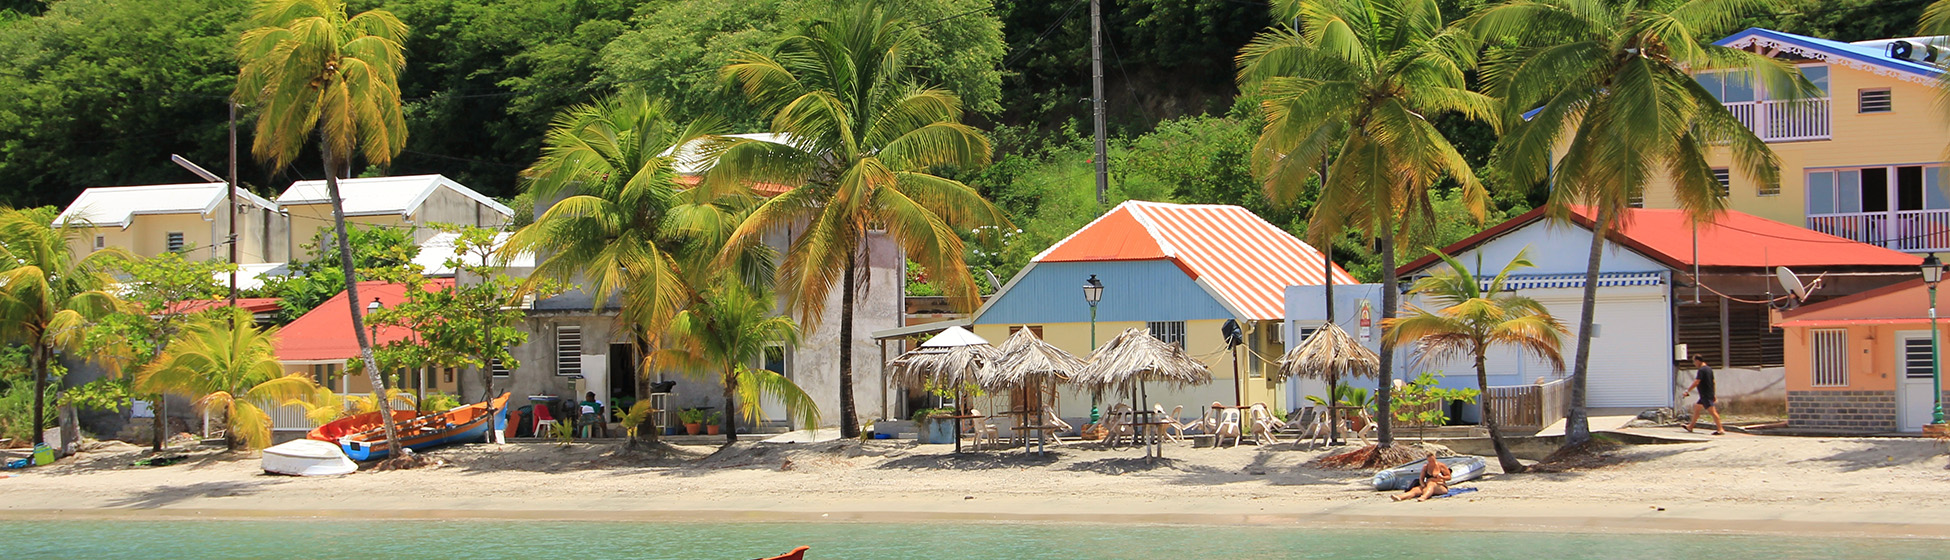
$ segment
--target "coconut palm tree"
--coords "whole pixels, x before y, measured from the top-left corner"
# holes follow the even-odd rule
[[[226,426],[226,445],[234,451],[240,443],[249,449],[260,449],[270,444],[271,417],[261,406],[265,404],[277,405],[310,397],[320,390],[307,374],[284,375],[273,345],[276,328],[259,331],[249,311],[227,307],[225,312],[212,314],[185,329],[179,337],[172,341],[159,359],[137,373],[135,382],[138,388],[149,392],[182,394],[196,399],[195,404],[200,410],[221,410]]]
[[[110,263],[128,256],[118,249],[105,249],[77,258],[69,243],[78,236],[70,225],[53,225],[59,214],[54,208],[15,209],[0,207],[0,340],[27,345],[34,380],[33,443],[43,443],[43,430],[47,427],[45,395],[48,381],[48,365],[57,351],[77,349],[82,344],[86,325],[120,309],[122,302],[104,289],[114,282],[107,272]]]
[[[1468,164],[1428,118],[1448,111],[1478,120],[1494,120],[1496,104],[1490,98],[1468,90],[1463,72],[1475,62],[1476,42],[1465,32],[1445,27],[1436,0],[1286,0],[1275,4],[1281,21],[1298,21],[1298,29],[1284,25],[1262,32],[1240,52],[1238,77],[1245,90],[1258,96],[1267,119],[1254,151],[1254,168],[1272,199],[1287,202],[1298,198],[1306,177],[1326,171],[1307,233],[1319,245],[1352,228],[1377,243],[1382,262],[1382,315],[1384,322],[1397,314],[1398,279],[1395,269],[1396,238],[1434,223],[1429,189],[1446,179],[1459,184],[1466,207],[1480,219],[1488,196]],[[1392,445],[1390,405],[1393,344],[1384,338],[1380,358],[1378,447]]]
[[[237,103],[254,107],[258,114],[252,146],[253,154],[277,172],[289,167],[315,135],[333,211],[335,232],[350,310],[352,334],[359,344],[363,364],[376,364],[367,334],[338,181],[357,155],[371,165],[384,166],[402,149],[408,132],[401,113],[398,76],[405,66],[403,43],[409,28],[389,12],[374,9],[348,17],[344,3],[338,0],[259,0],[235,51],[240,67],[234,99]],[[388,445],[397,448],[397,433],[388,402],[379,401]],[[376,393],[386,388],[379,368],[365,368]]]
[[[1497,145],[1496,156],[1514,185],[1549,184],[1549,207],[1560,220],[1573,212],[1573,204],[1589,209],[1592,234],[1572,377],[1565,446],[1581,445],[1590,439],[1585,400],[1597,282],[1605,237],[1618,227],[1622,213],[1647,182],[1662,174],[1670,177],[1678,206],[1703,222],[1725,207],[1707,153],[1722,145],[1731,151],[1734,166],[1761,185],[1778,180],[1778,160],[1768,147],[1689,74],[1688,69],[1743,68],[1778,98],[1806,95],[1812,87],[1787,64],[1753,53],[1704,43],[1739,26],[1743,16],[1769,8],[1765,0],[1656,0],[1620,3],[1603,0],[1510,0],[1472,15],[1465,24],[1483,40],[1505,46],[1486,62],[1482,75],[1488,92],[1502,99],[1507,133]]]
[[[751,289],[736,282],[725,282],[707,290],[700,301],[677,314],[671,323],[665,351],[673,364],[707,376],[716,375],[723,388],[724,410],[722,430],[730,444],[738,441],[731,412],[735,410],[749,421],[762,418],[761,400],[768,397],[779,400],[798,425],[816,428],[820,419],[816,402],[788,378],[777,372],[754,367],[770,344],[781,343],[790,346],[797,343],[797,327],[790,317],[773,314],[775,298],[771,294]]]
[[[980,294],[965,265],[962,234],[984,226],[1007,225],[1007,219],[969,185],[929,173],[936,168],[984,166],[990,159],[991,145],[979,130],[961,123],[962,104],[956,93],[920,84],[906,56],[914,47],[919,29],[872,2],[859,2],[807,23],[768,53],[742,52],[720,74],[772,117],[771,128],[783,141],[735,140],[724,147],[706,181],[730,184],[773,183],[798,187],[766,201],[733,233],[728,251],[759,244],[765,234],[789,225],[803,233],[793,240],[778,270],[778,283],[802,323],[817,329],[831,289],[839,287],[839,400],[841,433],[854,438],[860,429],[853,400],[853,317],[866,241],[871,230],[882,230],[908,257],[922,266],[959,308],[974,309]]]
[[[569,108],[556,117],[544,140],[542,156],[522,174],[526,190],[542,201],[564,196],[530,224],[512,235],[503,252],[545,255],[522,289],[533,292],[552,282],[584,284],[597,308],[620,296],[620,321],[648,338],[662,334],[676,314],[701,298],[688,278],[707,278],[729,234],[756,200],[746,188],[713,184],[690,185],[679,176],[679,167],[697,164],[716,147],[721,126],[714,118],[680,123],[664,104],[636,91]],[[716,275],[717,279],[757,284],[772,275],[771,254],[761,246],[737,253],[727,265],[735,273]],[[638,376],[639,393],[648,394],[649,377]]]
[[[1433,307],[1433,311],[1413,304],[1405,305],[1405,316],[1383,322],[1384,338],[1397,342],[1417,343],[1424,360],[1473,359],[1479,390],[1488,395],[1486,357],[1492,346],[1514,346],[1562,369],[1560,339],[1569,331],[1536,300],[1504,289],[1511,273],[1534,266],[1523,250],[1486,282],[1451,256],[1434,250],[1449,267],[1416,281],[1410,293]],[[1491,399],[1482,399],[1482,419],[1489,432],[1502,469],[1507,473],[1518,473],[1526,469],[1504,444]]]

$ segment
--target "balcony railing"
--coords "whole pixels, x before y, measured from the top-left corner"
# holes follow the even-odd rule
[[[1725,107],[1740,121],[1764,141],[1771,142],[1817,140],[1830,140],[1832,131],[1831,100],[1824,98],[1795,101],[1760,101],[1724,103]]]
[[[1950,251],[1950,210],[1911,210],[1905,211],[1809,215],[1807,219],[1810,229],[1836,236],[1906,252]]]

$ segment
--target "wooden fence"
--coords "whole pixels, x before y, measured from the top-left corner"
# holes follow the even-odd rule
[[[1567,409],[1570,389],[1568,379],[1561,379],[1544,384],[1496,387],[1490,387],[1486,399],[1500,428],[1537,430],[1550,425],[1563,418]]]

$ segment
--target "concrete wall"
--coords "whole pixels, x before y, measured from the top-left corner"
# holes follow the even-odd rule
[[[452,189],[442,187],[435,190],[413,215],[408,217],[407,222],[422,227],[416,234],[416,241],[423,242],[440,232],[432,226],[440,224],[471,225],[481,227],[493,227],[505,224],[510,218],[483,204]]]
[[[1723,408],[1738,403],[1749,403],[1760,404],[1784,402],[1788,397],[1785,366],[1764,368],[1715,368],[1716,396]],[[1699,399],[1697,394],[1682,398],[1679,394],[1692,384],[1698,369],[1688,366],[1674,370],[1672,394],[1677,409],[1688,410]]]

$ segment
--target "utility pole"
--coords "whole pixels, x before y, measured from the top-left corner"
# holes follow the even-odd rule
[[[229,153],[227,190],[229,262],[231,266],[229,273],[229,305],[233,308],[237,307],[238,291],[238,245],[237,220],[240,213],[237,206],[237,104],[229,103]]]
[[[1091,0],[1092,82],[1092,95],[1095,153],[1094,158],[1096,177],[1096,194],[1100,209],[1107,204],[1108,169],[1107,163],[1105,101],[1103,92],[1101,0]]]

